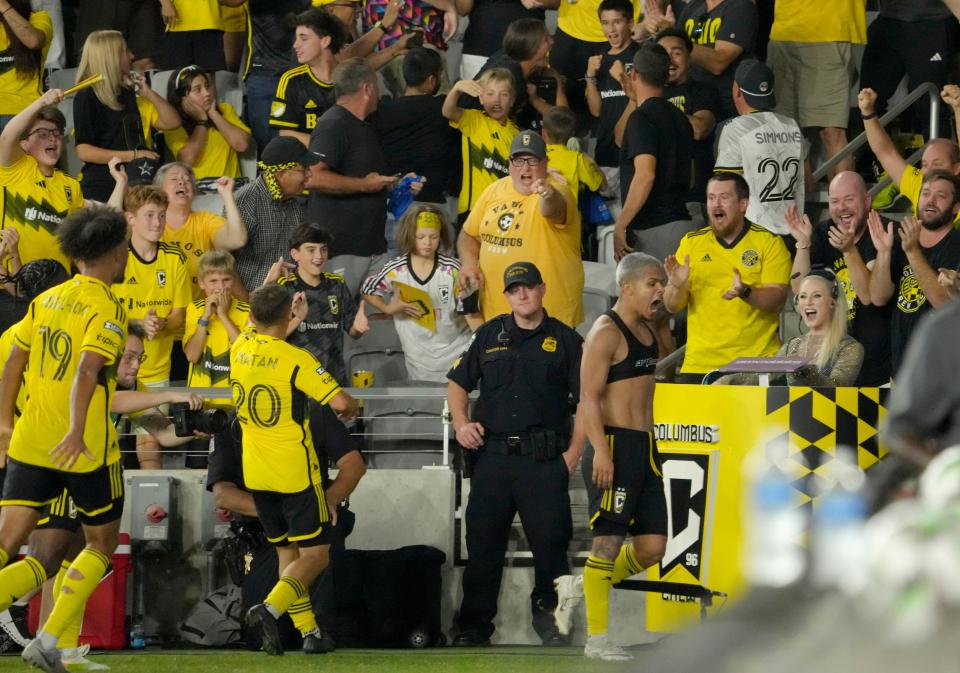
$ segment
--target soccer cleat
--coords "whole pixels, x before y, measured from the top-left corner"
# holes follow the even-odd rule
[[[574,610],[583,598],[583,575],[564,575],[554,580],[554,585],[557,592],[557,605],[553,613],[555,624],[561,635],[568,636],[572,628]]]
[[[30,638],[25,636],[21,633],[13,616],[8,609],[0,613],[0,625],[5,633],[9,636],[11,640],[22,648],[24,648],[30,643]]]
[[[610,639],[608,634],[589,635],[584,650],[584,654],[587,658],[605,661],[629,661],[634,658]]]
[[[49,649],[45,649],[41,644],[39,638],[33,640],[26,646],[21,654],[21,659],[32,667],[39,668],[46,673],[68,673],[67,669],[62,665],[60,652],[57,648]]]
[[[327,633],[321,630],[316,630],[318,631],[303,635],[302,651],[307,654],[323,654],[335,651],[335,644],[332,637]]]
[[[252,606],[248,610],[245,617],[246,626],[257,629],[261,637],[262,650],[271,655],[282,655],[284,651],[276,620],[263,603]]]
[[[86,658],[90,650],[89,644],[83,644],[73,650],[61,650],[62,663],[68,671],[106,671],[111,669],[108,665],[92,661]]]
[[[471,628],[467,628],[456,636],[453,641],[454,647],[482,647],[491,645],[489,637],[485,637],[478,631]]]

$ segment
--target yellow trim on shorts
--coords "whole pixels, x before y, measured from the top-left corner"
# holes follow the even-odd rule
[[[267,539],[271,544],[275,544],[283,540],[287,539],[288,536],[286,532],[284,534],[276,538],[271,538],[267,535]]]
[[[45,501],[12,500],[0,500],[0,507],[13,506],[18,506],[34,508],[44,507],[53,503],[56,499],[56,497]]]
[[[654,457],[655,446],[654,439],[651,433],[647,433],[650,435],[649,442],[648,458],[651,468],[656,475],[662,479],[663,476],[660,470],[657,466]]]

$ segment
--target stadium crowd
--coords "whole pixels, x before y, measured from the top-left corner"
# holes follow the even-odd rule
[[[482,399],[514,391],[505,351],[517,350],[542,321],[552,329],[541,350],[553,353],[559,341],[565,369],[537,360],[528,372],[529,386],[564,379],[572,408],[603,393],[603,382],[579,383],[579,349],[595,362],[646,352],[642,371],[627,375],[649,377],[651,387],[619,392],[650,400],[656,360],[686,348],[677,371],[656,371],[676,383],[754,384],[757,377],[735,374],[718,379],[710,374],[737,358],[796,354],[809,363],[786,377],[787,385],[884,386],[896,378],[912,336],[924,315],[948,305],[960,273],[960,150],[951,123],[930,138],[930,112],[907,112],[895,134],[879,122],[904,76],[909,90],[927,81],[941,91],[944,110],[960,111],[960,88],[948,83],[956,56],[958,4],[947,0],[879,1],[868,26],[866,0],[0,0],[0,355],[7,364],[0,393],[0,449],[15,467],[8,472],[3,508],[46,501],[11,482],[32,479],[54,445],[70,457],[65,487],[95,488],[74,473],[97,472],[90,453],[58,438],[37,458],[13,429],[17,422],[40,422],[28,399],[16,403],[17,383],[29,394],[44,375],[41,351],[58,363],[73,362],[56,334],[34,330],[80,281],[103,288],[97,301],[112,311],[109,325],[84,352],[99,354],[102,377],[125,355],[126,323],[135,326],[140,351],[133,388],[143,404],[111,408],[112,382],[92,398],[99,414],[149,409],[168,402],[198,403],[161,393],[179,380],[191,387],[231,387],[252,472],[210,482],[219,504],[242,515],[259,512],[268,538],[280,542],[280,580],[253,613],[266,650],[280,650],[275,619],[286,611],[304,635],[307,651],[330,651],[331,643],[311,615],[309,586],[327,565],[334,536],[313,534],[337,518],[337,508],[364,475],[356,438],[343,427],[357,413],[344,360],[344,334],[359,340],[377,319],[393,320],[412,386],[445,384],[460,404],[452,421],[465,452],[503,440],[503,454],[545,452],[574,469],[587,438],[595,451],[586,477],[598,486],[613,488],[609,455],[598,445],[604,422],[569,415],[555,429],[549,411],[513,410],[523,421],[485,437],[466,405],[468,389],[479,385]],[[642,544],[619,551],[627,527],[605,527],[594,546],[594,571],[624,577],[658,560],[657,521],[637,533]],[[101,572],[118,523],[99,509],[115,507],[122,494],[87,500],[86,511],[74,494],[91,549],[75,557],[87,577]],[[33,655],[52,667],[56,640],[75,616],[74,598],[88,589],[80,576],[59,580],[66,588]],[[317,465],[284,474],[276,437],[294,437],[298,429],[341,471],[332,482]],[[566,571],[539,567],[533,621],[545,643],[558,643],[567,635],[537,613],[559,607],[551,583]],[[160,468],[168,441],[153,424],[139,422],[126,468]],[[310,396],[308,415],[277,397],[274,414],[258,404],[258,360],[277,360],[281,369],[269,375],[298,405]],[[461,645],[487,643],[493,628],[487,602],[476,598],[462,616]],[[622,298],[612,312],[584,306],[591,268],[615,278]],[[59,567],[12,563],[0,571],[0,586],[24,593]],[[2,567],[37,518],[0,519]],[[290,486],[319,507],[319,518],[284,528]],[[478,593],[499,585],[498,557],[469,580]],[[871,154],[833,159],[861,129]],[[586,653],[604,659],[623,657],[622,649],[599,638]],[[501,532],[489,531],[467,543],[498,550]],[[597,578],[583,578],[600,609],[607,610]],[[867,183],[889,177],[893,187],[873,196]],[[606,635],[606,620],[593,615],[591,637]],[[548,427],[545,449],[528,433]],[[119,217],[129,230],[115,249]],[[919,167],[903,157],[923,147]],[[819,184],[813,172],[833,159]],[[462,54],[452,55],[451,42],[462,41]]]

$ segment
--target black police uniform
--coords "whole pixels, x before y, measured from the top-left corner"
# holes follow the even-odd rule
[[[534,628],[545,642],[556,636],[552,615],[557,599],[552,580],[569,572],[567,552],[572,533],[567,467],[561,456],[569,444],[571,419],[570,399],[579,400],[579,368],[583,342],[577,332],[546,314],[541,324],[532,331],[518,328],[511,313],[494,318],[479,328],[467,351],[454,364],[447,378],[468,392],[479,386],[479,398],[472,418],[484,427],[484,444],[475,454],[469,452],[472,464],[471,488],[466,513],[466,542],[469,556],[463,578],[463,597],[459,618],[460,631],[482,641],[493,634],[505,552],[515,513],[519,515],[534,558],[535,584],[531,597]]]

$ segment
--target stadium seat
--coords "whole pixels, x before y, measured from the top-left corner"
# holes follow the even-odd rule
[[[369,467],[399,469],[418,469],[427,465],[437,465],[441,463],[443,425],[441,421],[443,399],[418,399],[399,396],[391,399],[377,399],[366,401],[364,406],[365,430],[365,448]],[[438,384],[436,388],[440,391],[446,390]]]
[[[605,292],[591,288],[585,287],[583,293],[584,320],[576,329],[581,336],[585,337],[589,331],[596,319],[610,308],[612,304],[610,295]]]
[[[195,195],[192,205],[193,211],[209,211],[218,214],[223,214],[223,201],[218,193],[199,193]]]
[[[616,282],[614,269],[609,265],[597,262],[583,261],[584,273],[584,285],[585,287],[604,292],[611,297],[615,297],[619,294]]]
[[[68,68],[66,69],[60,69],[51,71],[48,76],[48,82],[49,88],[53,89],[58,88],[64,90],[69,88],[75,84],[77,68]]]
[[[616,263],[613,244],[614,225],[606,225],[608,226],[599,227],[597,231],[598,249],[598,263],[616,268]]]

